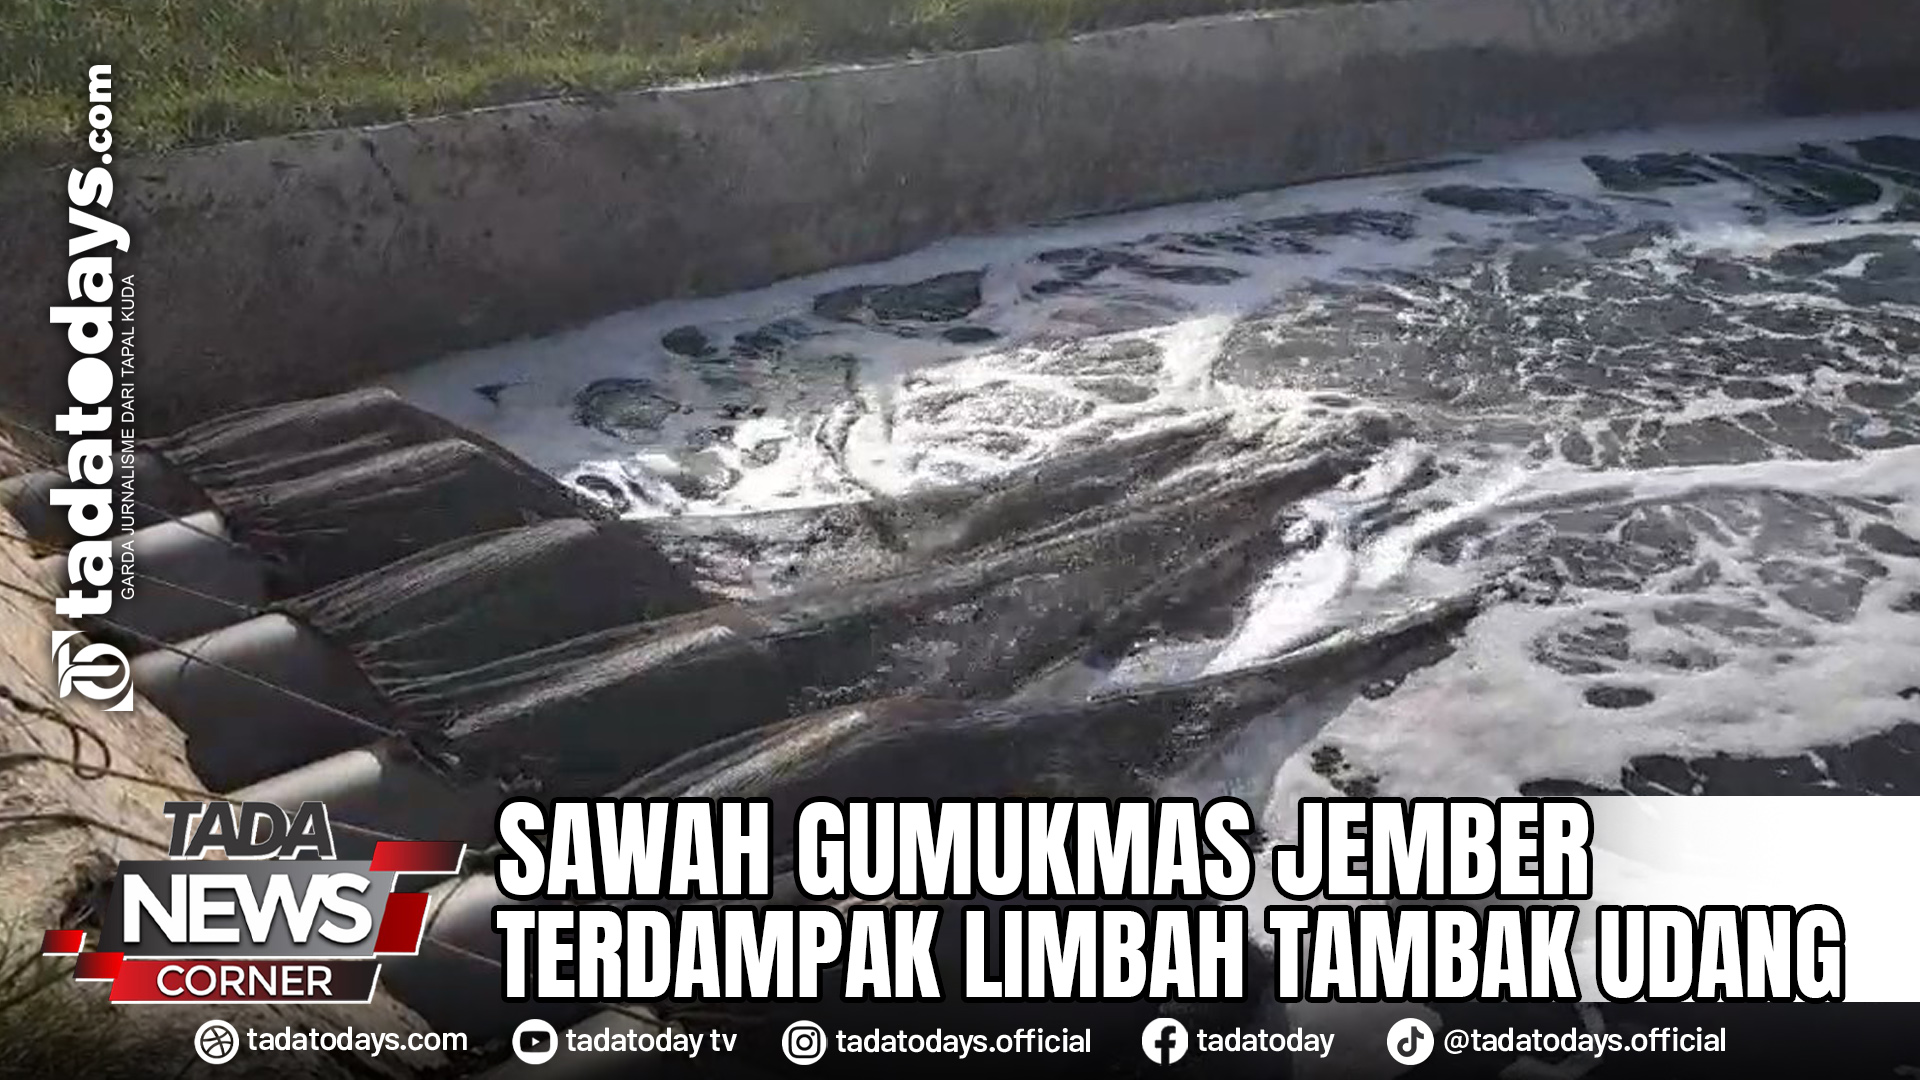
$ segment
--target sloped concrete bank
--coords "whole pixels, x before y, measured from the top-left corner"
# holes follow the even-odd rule
[[[1910,107],[1920,103],[1920,0],[1822,0],[1816,4],[1789,0],[1768,0],[1762,6],[1767,19],[1773,76],[1770,98],[1777,110],[1792,113],[1859,111]]]
[[[373,1006],[302,1005],[192,1006],[147,1011],[110,1006],[99,986],[77,984],[52,961],[31,962],[44,931],[98,918],[113,864],[122,859],[153,859],[165,850],[164,801],[192,796],[204,786],[188,762],[181,732],[170,718],[141,698],[132,712],[112,714],[55,695],[48,633],[58,625],[50,604],[33,600],[47,588],[22,524],[0,508],[0,738],[0,956],[10,981],[0,1009],[0,1075],[37,1076],[77,1068],[104,1076],[183,1076],[199,1066],[190,1039],[198,1024],[216,1015],[244,1028],[411,1033],[426,1030],[420,1018],[382,991]],[[221,1075],[359,1080],[419,1075],[448,1065],[441,1054],[403,1050],[360,1062],[318,1052],[244,1056],[221,1069]],[[0,432],[0,474],[24,460],[4,433]],[[49,982],[37,995],[19,992],[49,972]]]
[[[462,348],[540,332],[666,297],[727,292],[826,267],[890,256],[941,237],[1346,174],[1533,138],[1787,110],[1886,107],[1920,102],[1920,0],[1393,0],[1151,26],[890,65],[633,93],[598,102],[541,102],[362,130],[315,133],[190,151],[122,166],[119,211],[136,236],[143,422],[149,433],[241,405],[328,392]],[[60,392],[61,342],[44,317],[61,286],[64,175],[43,174],[0,184],[0,384],[35,415]]]

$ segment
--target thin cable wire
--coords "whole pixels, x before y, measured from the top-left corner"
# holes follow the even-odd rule
[[[118,622],[101,616],[93,616],[94,620],[101,625],[129,635],[147,646],[204,663],[250,682],[269,688],[297,701],[316,707],[390,737],[400,735],[397,730],[351,713],[256,676],[204,658]],[[267,609],[256,608],[194,589],[147,573],[149,580],[199,598],[220,604],[253,617],[270,613]],[[69,548],[7,530],[0,530],[0,536],[27,544],[31,549],[50,554],[66,553]],[[169,519],[185,525],[198,534],[244,550],[242,546],[226,537],[199,528],[178,517],[167,515]],[[10,583],[0,582],[5,586],[30,598],[51,604],[55,599]],[[28,425],[13,421],[0,414],[0,421],[28,430],[44,438],[51,438]],[[156,507],[148,507],[163,514],[167,513]]]
[[[94,622],[129,636],[151,648],[199,662],[387,737],[410,742],[403,732],[222,663],[205,658],[110,619],[96,616]],[[187,517],[135,497],[134,503],[198,535],[238,550],[251,552],[243,543],[190,522]],[[255,618],[271,611],[210,594],[141,571],[148,580]],[[50,446],[60,446],[64,441],[43,430],[0,412],[0,424],[28,434]],[[64,554],[68,547],[1,529],[0,536],[17,541],[45,554]],[[53,604],[54,598],[2,580],[0,586],[41,603]],[[17,448],[20,457],[45,469],[58,470],[58,463],[24,448]],[[430,754],[414,754],[418,762],[430,772],[445,780],[445,767]],[[339,827],[379,839],[407,839],[377,830],[342,822]],[[160,782],[107,768],[102,774],[166,787]],[[104,751],[106,742],[89,730],[89,734]],[[215,799],[220,797],[209,792],[182,792]],[[78,771],[79,748],[76,734],[74,766]]]
[[[147,580],[197,598],[219,604],[252,617],[272,613],[270,608],[258,608],[227,598],[204,592],[143,570],[136,570],[135,574]],[[69,553],[71,548],[0,528],[0,539],[10,539],[23,544],[38,553],[36,557],[40,558]]]
[[[378,733],[384,737],[405,737],[399,730],[353,713],[218,661],[207,659],[144,632],[103,617],[94,616],[101,625],[127,635],[154,649],[204,664],[215,669]],[[0,581],[0,587],[40,602],[51,604],[55,599],[11,582]]]
[[[114,778],[205,801],[219,801],[218,794],[114,768],[110,744],[96,731],[0,687],[0,697],[20,711],[62,724],[72,741],[70,757],[39,751],[0,755],[0,768],[41,762],[67,766],[77,780],[90,781]],[[232,667],[196,655],[110,619],[95,618],[102,625],[131,636],[149,646],[205,664],[390,738],[404,738],[397,730]],[[167,851],[167,844],[91,815],[68,811],[29,811],[0,814],[0,825],[47,823],[90,826],[138,843]],[[248,550],[228,536],[208,530],[176,513],[135,497],[132,502],[196,534],[234,549]],[[148,580],[255,618],[268,611],[212,594],[144,572]],[[0,536],[24,544],[39,557],[69,553],[69,547],[0,528]],[[62,441],[34,426],[0,413],[0,424],[30,435],[51,446],[60,446]],[[334,827],[380,840],[404,840],[410,838],[347,822],[334,822]],[[0,587],[34,600],[52,605],[55,599],[11,582],[0,581]],[[56,462],[23,447],[14,447],[21,458],[44,469],[58,469]],[[103,764],[91,767],[83,760],[83,736],[99,749]],[[420,754],[421,763],[437,773],[439,764]]]
[[[28,811],[0,813],[0,826],[36,824],[51,824],[75,827],[92,827],[140,844],[164,851],[169,847],[166,843],[89,814],[72,811]]]
[[[110,767],[87,766],[82,769],[73,769],[77,779],[90,782],[111,778],[146,786],[203,802],[224,802],[228,796]],[[75,763],[72,759],[41,751],[0,754],[0,769],[39,763],[72,767]],[[329,824],[334,828],[379,840],[408,841],[417,837],[399,835],[350,822],[329,820]],[[89,730],[89,736],[99,737]]]
[[[188,515],[181,515],[154,504],[143,501],[136,495],[131,498],[135,505],[153,512],[168,522],[178,524],[199,535],[237,549],[246,550],[244,546],[231,538],[209,530],[187,520]],[[31,425],[0,413],[0,424],[29,433],[52,445],[58,446],[62,444],[61,440]],[[44,469],[58,471],[60,466],[53,460],[23,449],[18,451],[20,456]]]
[[[221,801],[224,797],[218,793],[116,768],[111,744],[95,730],[47,705],[23,698],[8,688],[0,685],[0,698],[19,712],[53,723],[68,731],[72,752],[66,757],[45,751],[22,751],[0,755],[0,769],[38,763],[66,766],[79,781],[90,782],[114,778],[202,801]],[[381,840],[407,840],[412,838],[346,822],[333,822],[334,827]],[[84,761],[83,743],[89,741],[98,749],[101,763],[91,766]]]
[[[416,751],[413,755],[415,762],[438,778],[446,781],[449,777],[445,767],[431,755],[417,752],[410,737],[404,732],[365,718],[248,673],[185,651],[160,641],[156,647],[199,662],[252,682],[289,698],[321,709],[394,739]],[[67,725],[72,725],[71,721],[46,707],[28,702],[0,686],[0,697],[21,710]],[[351,830],[380,839],[411,839],[362,826],[345,825]],[[103,738],[83,725],[73,725],[79,727],[100,747],[109,767],[111,763],[111,751]],[[0,580],[0,586],[25,596],[50,602],[50,598],[39,597],[30,590]],[[102,773],[155,784],[164,783],[113,770],[108,767]],[[222,796],[206,791],[190,791],[197,796],[219,800]],[[113,627],[153,642],[152,637],[124,627]],[[75,735],[74,766],[77,773],[80,751]]]

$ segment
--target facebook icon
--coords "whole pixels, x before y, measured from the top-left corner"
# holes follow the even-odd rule
[[[1149,1059],[1163,1065],[1170,1065],[1180,1060],[1188,1049],[1189,1035],[1184,1024],[1176,1018],[1162,1017],[1149,1022],[1143,1030],[1141,1042],[1143,1050]]]

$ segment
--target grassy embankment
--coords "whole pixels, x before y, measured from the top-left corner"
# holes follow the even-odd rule
[[[146,151],[290,131],[388,120],[539,97],[598,94],[665,82],[993,45],[1160,19],[1328,0],[117,0],[13,0],[0,6],[0,162],[65,160],[79,152],[87,67],[103,62],[115,65],[116,139],[125,150]]]

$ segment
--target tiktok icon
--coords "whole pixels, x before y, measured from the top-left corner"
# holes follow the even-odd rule
[[[1406,1018],[1397,1022],[1389,1029],[1386,1039],[1388,1052],[1396,1062],[1405,1065],[1416,1065],[1426,1060],[1434,1051],[1435,1039],[1433,1031],[1425,1022],[1417,1018]]]

